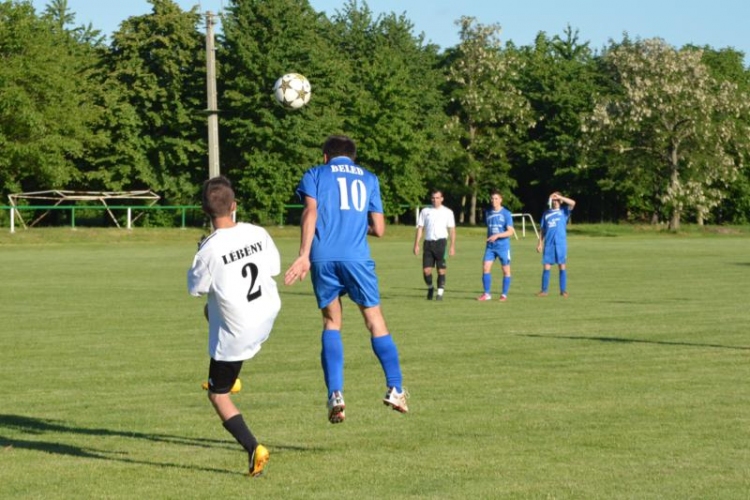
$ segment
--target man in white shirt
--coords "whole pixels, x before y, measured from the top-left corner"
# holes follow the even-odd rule
[[[414,249],[414,254],[419,256],[420,244],[423,233],[425,238],[423,257],[423,274],[424,280],[428,287],[427,300],[443,300],[446,277],[447,261],[447,255],[454,256],[456,236],[454,215],[452,210],[443,205],[443,193],[439,190],[432,190],[431,195],[432,206],[421,210],[418,217]],[[437,282],[437,297],[434,293],[433,280],[433,267],[437,268],[438,273]],[[448,248],[448,237],[450,237],[450,245]]]
[[[189,293],[194,296],[207,295],[207,313],[209,325],[208,351],[210,358],[208,386],[208,397],[226,429],[249,453],[249,475],[260,476],[269,458],[269,451],[257,441],[230,397],[230,391],[238,377],[244,361],[255,356],[270,333],[281,304],[274,277],[280,273],[280,255],[272,239],[264,228],[250,224],[235,222],[232,215],[236,210],[234,192],[228,179],[222,175],[205,181],[203,188],[203,209],[211,219],[215,231],[200,243],[199,249],[187,274],[187,285]]]

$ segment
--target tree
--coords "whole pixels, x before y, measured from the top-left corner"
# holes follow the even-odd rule
[[[460,26],[460,44],[448,57],[448,77],[450,97],[448,112],[450,119],[447,128],[455,156],[454,165],[461,178],[464,194],[459,221],[463,222],[468,208],[469,224],[476,224],[477,198],[480,191],[495,187],[506,192],[505,199],[512,200],[509,192],[515,184],[509,175],[510,165],[507,156],[510,144],[518,138],[520,133],[534,124],[529,105],[516,86],[519,62],[511,54],[502,52],[498,37],[500,25],[480,25],[472,17],[462,17],[456,24]]]
[[[612,77],[622,89],[622,96],[600,100],[587,120],[583,130],[589,133],[592,140],[587,142],[588,148],[597,142],[612,152],[632,156],[654,182],[655,197],[662,205],[657,209],[667,214],[670,229],[679,230],[682,213],[691,208],[700,224],[725,195],[727,186],[737,175],[740,164],[734,148],[738,142],[746,143],[747,131],[745,124],[737,118],[748,114],[748,100],[737,93],[737,86],[727,82],[716,82],[701,59],[703,52],[690,48],[677,51],[658,38],[612,47],[605,56],[612,69]]]
[[[750,159],[750,149],[739,146],[736,153],[740,156],[743,167],[738,176],[729,187],[727,194],[719,205],[713,210],[713,219],[720,223],[727,222],[739,224],[747,224],[750,220],[750,170],[747,166]],[[738,95],[750,95],[750,70],[744,66],[745,53],[729,48],[717,50],[707,46],[702,48],[703,54],[702,61],[707,65],[712,76],[718,81],[726,81],[737,85]],[[748,125],[748,117],[745,117],[745,124]]]
[[[0,86],[0,165],[1,190],[3,194],[14,191],[29,190],[66,189],[80,178],[79,164],[88,148],[96,139],[91,126],[101,113],[89,95],[89,63],[76,48],[76,42],[71,35],[48,17],[37,17],[30,2],[14,2],[2,1],[0,5]]]
[[[113,145],[119,150],[108,158],[107,163],[122,161],[134,163],[109,165],[118,170],[120,181],[110,177],[109,181],[134,189],[150,188],[158,192],[170,203],[194,203],[197,190],[207,171],[205,119],[200,113],[205,107],[205,41],[196,28],[201,16],[194,10],[184,13],[173,0],[149,0],[153,7],[152,14],[127,18],[114,34],[111,48],[105,58],[104,78],[116,81],[123,98],[110,94],[104,97],[105,101],[126,114],[121,119],[111,122],[110,137],[129,140],[128,144]]]
[[[346,66],[330,53],[330,46],[322,35],[326,20],[313,11],[306,0],[245,0],[232,2],[222,20],[223,35],[219,52],[219,108],[229,111],[221,114],[222,169],[236,182],[242,210],[260,223],[275,221],[284,214],[285,204],[300,201],[295,198],[294,190],[304,169],[322,160],[321,146],[326,134],[341,128],[342,119],[338,114],[334,94],[341,85],[337,79],[347,79]],[[291,72],[303,73],[310,81],[313,89],[310,104],[298,110],[288,110],[278,105],[271,95],[276,78]]]
[[[597,186],[582,175],[579,169],[581,136],[580,117],[592,110],[595,95],[603,90],[596,82],[596,65],[588,42],[580,43],[577,31],[568,26],[561,37],[557,35],[551,38],[541,31],[532,46],[506,49],[515,51],[523,63],[518,86],[529,103],[537,119],[513,153],[515,160],[511,173],[519,185],[517,192],[526,210],[540,215],[546,207],[545,203],[549,194],[557,190],[572,194],[578,201],[575,214],[582,215],[587,211],[595,210],[590,201],[597,200]],[[575,193],[586,194],[583,198]]]
[[[328,39],[348,67],[347,79],[342,81],[345,91],[336,104],[345,118],[345,131],[357,140],[360,161],[379,176],[386,214],[397,216],[406,204],[410,207],[419,206],[427,190],[425,184],[442,141],[437,139],[442,135],[441,126],[445,121],[442,106],[441,86],[445,77],[438,67],[437,47],[424,44],[423,36],[413,36],[413,26],[404,15],[384,14],[375,18],[365,2],[359,8],[357,2],[351,0],[342,11],[333,16]]]

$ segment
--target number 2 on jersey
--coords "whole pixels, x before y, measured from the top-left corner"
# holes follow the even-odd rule
[[[258,298],[262,295],[262,291],[260,286],[258,286],[257,291],[252,291],[258,276],[258,267],[253,263],[248,263],[243,266],[242,271],[242,277],[247,278],[249,273],[251,280],[247,295],[247,301],[250,302]]]
[[[337,181],[339,185],[340,203],[340,210],[351,210],[350,199],[355,210],[361,212],[365,209],[366,199],[366,189],[363,181],[359,179],[354,179],[349,186],[347,183],[347,179],[343,177],[338,177]]]

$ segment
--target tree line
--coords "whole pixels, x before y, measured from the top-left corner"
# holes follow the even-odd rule
[[[330,133],[346,133],[358,142],[359,162],[379,175],[387,215],[396,220],[426,202],[430,188],[439,188],[463,224],[477,224],[491,188],[500,189],[509,208],[540,215],[550,192],[559,190],[577,200],[576,221],[663,222],[678,230],[681,222],[743,224],[750,218],[750,71],[744,66],[744,54],[734,49],[692,45],[677,48],[660,39],[622,39],[594,49],[569,25],[558,36],[540,32],[529,47],[501,41],[501,26],[463,17],[455,21],[460,43],[444,49],[426,41],[404,14],[389,13],[375,16],[365,2],[350,0],[331,16],[316,12],[306,0],[228,0],[216,41],[221,171],[235,182],[243,212],[258,223],[277,221],[296,200],[294,190],[303,171],[322,160],[320,145]],[[172,0],[150,0],[152,13],[127,18],[108,39],[92,26],[77,26],[66,0],[52,0],[38,13],[28,0],[0,0],[0,194],[53,189],[110,191],[152,189],[171,205],[197,203],[207,167],[205,13],[183,10]],[[313,85],[313,99],[304,109],[291,111],[278,106],[271,97],[274,80],[288,71],[306,75]]]

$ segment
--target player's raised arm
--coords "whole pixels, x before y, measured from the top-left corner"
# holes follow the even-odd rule
[[[299,280],[303,280],[309,272],[311,266],[310,261],[310,252],[314,236],[317,219],[317,200],[309,196],[305,196],[304,201],[305,206],[302,213],[301,222],[301,231],[299,255],[285,273],[284,278],[285,285],[290,285]]]

